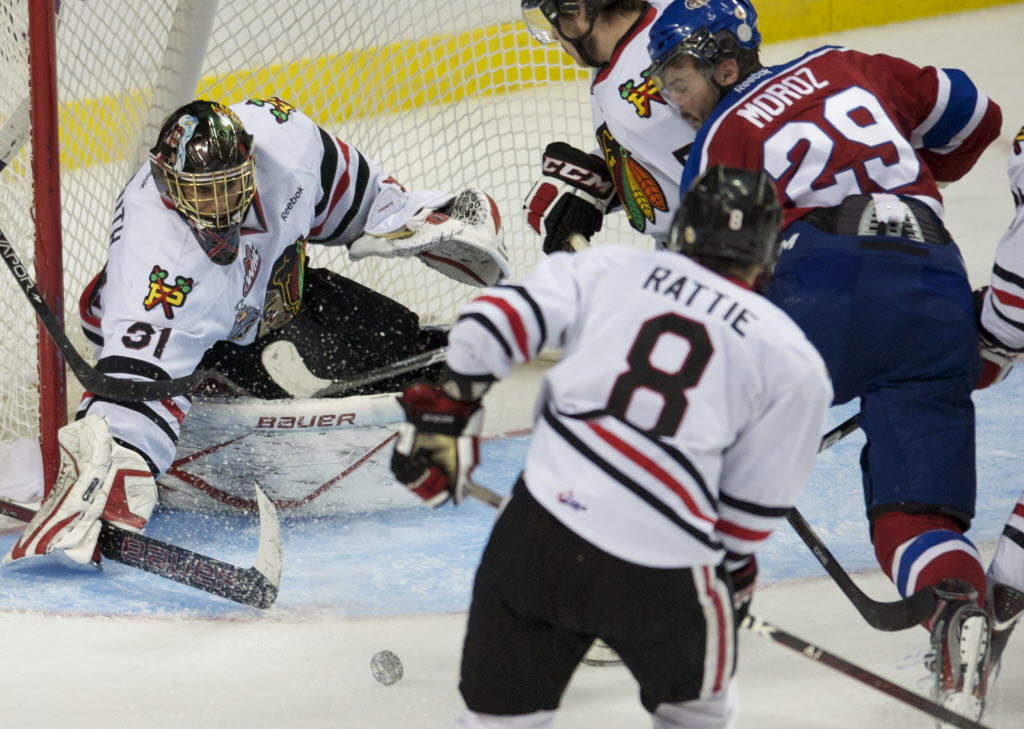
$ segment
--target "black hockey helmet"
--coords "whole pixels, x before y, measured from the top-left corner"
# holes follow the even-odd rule
[[[765,172],[719,166],[710,168],[697,178],[683,197],[673,222],[667,248],[691,257],[704,256],[730,260],[743,264],[771,267],[779,254],[782,211],[772,179]]]
[[[255,155],[252,135],[247,132],[241,120],[230,108],[215,102],[196,100],[172,112],[161,128],[156,145],[150,151],[151,170],[158,190],[189,224],[203,249],[214,262],[223,265],[230,263],[237,257],[241,223],[255,195]]]
[[[558,36],[572,44],[585,62],[592,66],[600,65],[592,61],[583,45],[592,33],[598,12],[604,8],[616,2],[618,0],[521,0],[522,13],[526,25],[533,38],[543,44],[550,44],[558,41],[552,31],[557,30]],[[559,15],[577,15],[586,7],[589,23],[586,31],[579,36],[573,37],[566,35],[559,23]]]

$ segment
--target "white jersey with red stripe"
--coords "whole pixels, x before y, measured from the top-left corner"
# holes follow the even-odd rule
[[[647,49],[650,27],[668,4],[668,0],[654,0],[616,47],[609,62],[594,72],[591,91],[592,119],[598,143],[597,154],[605,159],[625,215],[636,230],[651,235],[659,244],[667,240],[673,216],[679,202],[678,185],[686,155],[695,135],[695,129],[668,106],[649,77],[650,56]]]
[[[384,189],[403,189],[360,152],[319,128],[311,119],[280,99],[251,100],[231,107],[254,137],[256,196],[242,226],[237,259],[225,266],[212,262],[195,239],[190,227],[158,192],[148,163],[138,170],[115,203],[107,265],[81,296],[82,326],[97,352],[99,369],[109,374],[143,380],[190,375],[209,348],[219,341],[248,345],[260,334],[286,322],[298,311],[307,241],[333,245],[346,244],[361,235],[375,200]],[[85,394],[79,412],[101,412],[110,419],[112,435],[144,454],[157,474],[170,466],[181,424],[191,405],[185,396],[144,403],[113,402]]]
[[[1024,127],[1017,134],[1011,147],[1008,172],[1011,191],[1016,209],[1013,221],[998,243],[994,264],[990,280],[990,290],[985,299],[980,323],[991,339],[1009,349],[1024,352]]]
[[[544,376],[524,475],[526,486],[539,502],[570,529],[608,553],[640,565],[663,568],[718,564],[724,551],[750,555],[784,517],[810,475],[833,392],[821,357],[793,322],[765,298],[679,254],[617,246],[599,246],[576,254],[555,253],[541,262],[519,285],[493,287],[464,307],[450,337],[448,367],[467,376],[507,377],[513,364],[529,361],[545,348],[563,348],[563,357]]]
[[[784,227],[815,208],[836,206],[851,195],[886,192],[918,198],[941,217],[944,211],[936,181],[949,182],[962,178],[1000,132],[1001,110],[960,70],[917,66],[899,58],[825,46],[785,64],[759,69],[725,95],[701,128],[688,159],[680,188],[684,192],[705,169],[718,164],[766,171],[775,181],[784,207]]]

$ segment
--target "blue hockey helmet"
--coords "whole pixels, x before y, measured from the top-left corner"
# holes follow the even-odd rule
[[[734,39],[739,48],[755,49],[760,46],[761,36],[756,23],[758,15],[749,0],[674,0],[657,19],[650,29],[648,47],[656,82],[659,75],[658,71],[681,53],[686,53],[707,66],[712,65],[723,57],[723,49],[721,41],[727,34]]]

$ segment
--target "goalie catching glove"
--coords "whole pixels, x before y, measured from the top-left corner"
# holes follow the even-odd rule
[[[16,543],[3,559],[5,565],[24,558],[54,554],[81,565],[98,562],[97,544],[103,521],[137,533],[143,530],[157,502],[157,489],[152,473],[139,454],[114,442],[106,417],[95,413],[66,426],[57,433],[61,456],[60,470],[53,488]]]
[[[434,507],[440,506],[451,498],[457,506],[465,499],[470,490],[472,472],[479,461],[479,440],[483,411],[478,400],[462,400],[454,398],[441,387],[423,382],[408,386],[398,399],[406,415],[407,421],[399,426],[397,440],[391,463],[391,469],[397,480],[404,484],[428,505]]]
[[[349,253],[351,260],[359,260],[369,256],[390,257],[417,257],[426,265],[460,282],[480,287],[490,286],[508,279],[510,273],[509,258],[497,205],[489,195],[472,187],[455,196],[434,191],[407,192],[388,185],[379,194],[369,215],[363,235],[350,244]]]
[[[570,239],[575,234],[582,235],[587,241],[600,230],[609,205],[615,200],[615,188],[605,161],[596,155],[586,153],[563,142],[556,142],[548,145],[543,156],[542,171],[543,176],[530,191],[523,206],[528,225],[539,235],[544,236],[543,253],[575,250]]]

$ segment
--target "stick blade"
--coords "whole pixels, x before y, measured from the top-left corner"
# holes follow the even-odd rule
[[[283,546],[281,537],[279,520],[276,508],[273,503],[258,484],[254,484],[260,520],[260,539],[254,569],[262,575],[267,581],[266,589],[272,588],[275,600],[280,585],[283,557]]]
[[[262,363],[274,382],[293,397],[303,399],[313,397],[317,392],[331,385],[331,380],[319,378],[309,370],[293,342],[286,340],[279,340],[266,345],[261,354]]]

